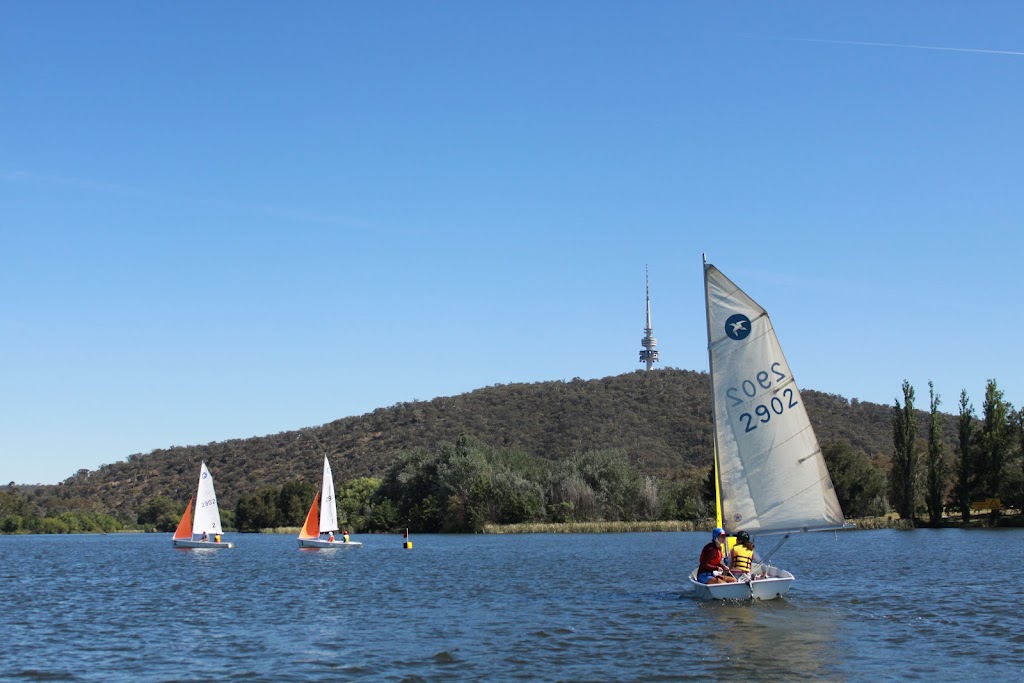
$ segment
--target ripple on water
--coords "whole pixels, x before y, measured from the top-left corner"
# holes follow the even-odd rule
[[[95,537],[0,537],[0,628],[6,643],[0,651],[0,678],[27,680],[136,681],[251,680],[255,681],[384,680],[677,680],[717,678],[847,680],[886,679],[896,670],[911,678],[979,678],[997,671],[1005,678],[1020,678],[1024,649],[1024,625],[1015,604],[991,588],[947,570],[922,581],[885,570],[894,557],[915,557],[924,568],[968,566],[979,545],[1004,547],[1008,566],[1024,561],[1024,532],[941,533],[864,532],[804,535],[789,542],[777,558],[795,570],[799,579],[786,599],[761,603],[701,602],[688,589],[679,556],[696,557],[704,542],[703,533],[489,537],[422,536],[414,551],[402,551],[400,537],[367,536],[360,552],[301,552],[290,537],[236,535],[232,552],[172,551],[167,535]]]

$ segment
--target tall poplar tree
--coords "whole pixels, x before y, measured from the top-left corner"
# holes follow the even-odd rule
[[[1020,505],[1024,500],[1024,406],[1016,412],[1015,419],[1015,431],[1017,440],[1018,456],[1021,466],[1021,473],[1022,475],[1020,488],[1017,493],[1017,504]]]
[[[895,402],[893,418],[894,455],[890,472],[890,501],[902,519],[916,520],[916,506],[918,494],[919,464],[916,449],[916,437],[917,425],[913,405],[915,391],[908,381],[904,379],[903,386],[904,404],[901,408],[898,397]]]
[[[969,402],[967,391],[963,389],[960,394],[959,409],[957,457],[957,480],[955,491],[958,506],[964,523],[968,523],[970,519],[971,504],[975,485],[975,453],[976,449],[974,428],[975,424],[975,418],[973,406]]]
[[[1012,435],[1009,421],[1012,408],[1003,399],[1003,392],[999,390],[994,378],[987,381],[978,457],[980,487],[978,493],[989,498],[999,497],[1002,485],[1005,465],[1008,458]],[[993,519],[998,516],[994,512]]]
[[[935,393],[933,382],[929,380],[930,400],[930,418],[928,448],[926,502],[931,526],[941,525],[947,477],[943,450],[941,423],[938,408],[940,401],[940,396]]]

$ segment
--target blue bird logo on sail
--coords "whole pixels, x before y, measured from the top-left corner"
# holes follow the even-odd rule
[[[731,316],[726,321],[725,326],[725,331],[728,337],[737,341],[745,339],[751,333],[751,323],[748,317],[740,312]]]

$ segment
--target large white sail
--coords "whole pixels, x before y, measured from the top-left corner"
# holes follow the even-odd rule
[[[818,530],[842,527],[845,520],[803,402],[766,311],[711,264],[705,264],[705,286],[714,413],[715,438],[723,522],[728,531],[745,530],[752,534]]]
[[[201,466],[193,520],[192,531],[193,535],[201,535],[204,531],[210,536],[221,533],[221,523],[218,506],[214,489],[213,479],[204,461]]]
[[[333,474],[328,460],[325,454],[324,463],[323,478],[321,490],[319,529],[320,533],[324,533],[338,530],[337,511]]]

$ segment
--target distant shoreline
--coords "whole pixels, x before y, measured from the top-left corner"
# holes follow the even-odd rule
[[[492,535],[509,534],[540,534],[623,533],[672,532],[699,532],[710,531],[711,527],[708,522],[674,521],[635,521],[631,522],[589,522],[498,524],[485,524],[479,533]],[[989,515],[974,515],[970,523],[964,525],[959,516],[946,518],[940,527],[931,527],[926,520],[918,520],[916,526],[912,521],[900,519],[893,513],[883,517],[848,519],[848,523],[855,524],[854,528],[842,531],[893,529],[911,530],[917,528],[962,528],[971,529],[1016,528],[1024,527],[1024,515],[1014,511],[1004,511],[997,525],[989,526]],[[69,534],[33,534],[29,532],[0,533],[1,535],[90,535],[156,533],[168,534],[172,533],[135,529],[122,529],[108,532],[73,532]],[[230,534],[254,533],[276,535],[298,535],[302,527],[261,528],[258,532],[240,532],[233,530],[225,530]],[[361,535],[388,535],[377,532],[354,532]]]
[[[645,522],[579,522],[557,523],[515,524],[508,525],[485,524],[481,533],[490,534],[560,533],[566,534],[585,533],[623,533],[646,532],[697,532],[710,531],[712,526],[707,523],[699,523],[684,521],[649,521]],[[879,517],[879,521],[869,520],[870,526],[857,524],[857,529],[912,528],[910,522],[904,523],[900,520],[888,520]]]
[[[507,525],[485,524],[481,533],[488,534],[561,533],[609,533],[710,531],[712,527],[708,524],[682,521],[650,521],[648,522],[584,522],[513,524]],[[848,519],[856,527],[844,531],[895,529],[911,530],[915,528],[931,528],[925,520],[918,520],[916,526],[911,520],[903,520],[891,514],[883,517]],[[959,517],[946,519],[939,528],[996,528],[1024,526],[1024,516],[1017,514],[1007,516],[1005,513],[996,527],[987,526],[988,515],[975,516],[969,524],[965,525]]]

